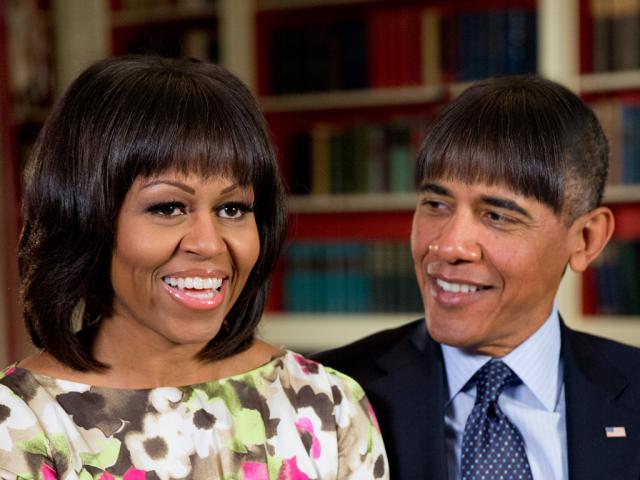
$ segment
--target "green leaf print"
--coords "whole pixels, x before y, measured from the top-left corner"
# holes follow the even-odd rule
[[[16,480],[34,480],[35,477],[31,474],[26,473],[24,474],[19,474],[16,476]]]
[[[94,480],[94,478],[87,470],[83,468],[78,476],[79,480]],[[101,472],[95,477],[99,479],[103,472]]]
[[[63,456],[66,460],[71,458],[71,447],[67,438],[64,434],[55,434],[50,437],[50,444],[53,451],[58,453]]]
[[[266,434],[264,424],[261,416],[258,411],[251,409],[242,409],[241,411],[233,415],[235,427],[235,436],[243,445],[250,445],[261,444],[266,441]]]
[[[277,478],[282,466],[283,461],[282,458],[278,457],[267,456],[267,463],[269,478]]]
[[[99,445],[100,452],[95,454],[89,453],[81,453],[80,456],[84,465],[96,467],[101,469],[105,469],[114,465],[117,461],[121,446],[121,442],[115,438],[102,440]]]
[[[198,387],[193,389],[189,398],[188,403],[189,408],[193,411],[195,409],[194,404],[197,405],[198,401],[196,391],[199,391],[203,393],[210,399],[221,398],[224,402],[231,414],[240,411],[242,406],[234,387],[226,382],[214,382],[216,383],[198,385]]]
[[[30,453],[47,457],[49,453],[48,449],[49,445],[49,441],[42,432],[28,440],[22,441],[17,443],[20,448],[24,451]]]

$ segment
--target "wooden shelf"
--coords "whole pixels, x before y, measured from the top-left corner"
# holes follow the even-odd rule
[[[298,213],[322,213],[345,212],[380,211],[409,211],[415,209],[416,205],[417,197],[416,193],[379,193],[377,194],[358,194],[324,195],[292,196],[288,199],[290,211]]]
[[[580,76],[580,89],[581,93],[594,93],[612,91],[634,89],[640,89],[640,70],[629,70],[631,71],[608,72],[588,74]]]
[[[256,11],[265,11],[284,10],[325,6],[336,6],[378,2],[388,2],[391,0],[258,0],[256,7]]]
[[[577,330],[584,331],[596,335],[612,339],[627,344],[635,346],[640,346],[640,317],[634,316],[588,316],[576,319],[567,318],[567,322],[569,326]]]
[[[111,26],[115,28],[122,27],[132,27],[150,23],[169,21],[176,21],[214,17],[218,14],[218,9],[215,3],[196,3],[192,4],[186,3],[185,4],[167,5],[152,7],[147,7],[133,8],[113,11],[111,14]]]
[[[606,188],[604,198],[604,202],[610,204],[621,203],[636,202],[640,201],[640,184],[631,184],[627,185],[608,185]]]
[[[304,314],[266,313],[257,332],[259,337],[273,344],[305,352],[313,352],[337,347],[384,329],[392,328],[422,317],[423,313],[393,314]]]
[[[264,112],[276,112],[337,109],[347,108],[402,105],[434,102],[445,99],[446,90],[443,86],[405,86],[400,87],[347,91],[335,91],[315,93],[292,94],[268,96],[263,96],[259,100]]]
[[[20,109],[13,112],[13,116],[12,120],[15,125],[20,125],[32,123],[40,124],[44,122],[49,115],[50,109],[46,107],[31,107],[33,108]]]
[[[276,345],[306,352],[314,352],[341,346],[382,330],[396,327],[422,317],[422,312],[401,314],[321,314],[267,313],[262,321],[258,331],[259,337]],[[571,328],[616,340],[631,345],[640,346],[640,317],[617,317],[591,316],[568,321]]]
[[[361,194],[351,194],[292,196],[288,197],[289,211],[296,213],[319,213],[352,212],[393,211],[411,211],[416,208],[417,194],[412,192],[406,193],[383,193]],[[611,185],[606,187],[604,202],[608,204],[625,203],[631,203],[640,201],[640,185]]]

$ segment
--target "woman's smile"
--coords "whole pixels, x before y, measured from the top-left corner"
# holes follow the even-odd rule
[[[204,273],[174,274],[163,277],[163,286],[173,299],[188,308],[196,310],[208,310],[217,308],[223,303],[225,291],[225,281],[229,276],[221,272],[202,272]]]

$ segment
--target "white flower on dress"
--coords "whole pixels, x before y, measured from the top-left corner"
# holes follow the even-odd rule
[[[311,478],[330,478],[335,475],[337,465],[331,461],[331,456],[326,454],[327,462],[314,458],[314,452],[320,457],[322,450],[337,452],[337,446],[334,435],[330,432],[321,433],[322,425],[320,418],[312,407],[302,407],[295,411],[286,412],[282,410],[278,411],[277,416],[280,420],[276,435],[268,440],[274,451],[274,456],[285,459],[295,459],[297,468]],[[311,441],[311,451],[308,451],[302,439],[306,435]],[[322,446],[313,439],[323,441]]]
[[[189,457],[194,451],[193,444],[187,432],[189,428],[188,421],[179,411],[171,411],[163,414],[150,414],[145,417],[143,425],[143,432],[129,432],[125,438],[125,443],[129,451],[133,465],[138,469],[148,471],[154,471],[160,479],[165,480],[172,478],[183,478],[191,472],[191,463]]]
[[[232,418],[224,401],[220,398],[211,398],[203,391],[195,389],[188,406],[193,410],[193,421],[194,427],[193,439],[198,456],[205,459],[212,452],[221,452],[223,447],[232,439]]]
[[[173,410],[175,405],[182,400],[183,393],[179,389],[171,387],[164,387],[162,388],[156,388],[151,391],[149,400],[151,404],[158,412],[163,413]]]
[[[25,430],[35,425],[37,421],[35,416],[31,410],[24,404],[23,400],[19,398],[5,386],[0,385],[0,398],[2,398],[0,405],[0,449],[7,451],[11,451],[13,447],[13,443],[11,435],[8,430]]]

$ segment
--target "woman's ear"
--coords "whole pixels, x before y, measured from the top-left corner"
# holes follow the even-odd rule
[[[576,272],[583,272],[602,251],[610,239],[613,233],[615,223],[613,214],[609,208],[605,207],[598,207],[575,220],[570,229],[570,235],[574,242],[574,246],[569,259],[569,264],[572,270]]]

